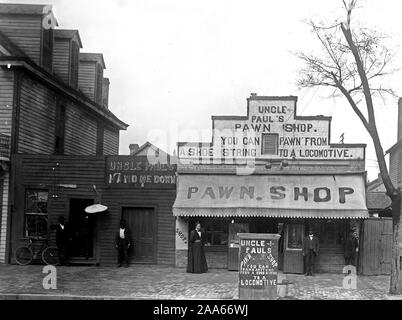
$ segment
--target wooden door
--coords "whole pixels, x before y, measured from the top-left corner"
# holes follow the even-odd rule
[[[131,231],[133,244],[129,251],[130,261],[136,263],[156,263],[156,239],[155,212],[154,208],[142,208],[139,207],[135,208],[123,208],[123,218],[127,221],[127,225]]]
[[[291,223],[286,225],[285,230],[284,253],[284,260],[283,271],[286,273],[291,273],[300,274],[304,273],[304,263],[302,250],[303,246],[304,226],[301,222],[300,224]]]
[[[392,235],[392,218],[382,218],[380,219],[369,219],[364,221],[363,225],[362,238],[360,242],[360,263],[361,273],[365,275],[389,275],[391,270],[391,257]]]

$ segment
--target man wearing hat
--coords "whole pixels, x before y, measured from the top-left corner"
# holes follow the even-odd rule
[[[129,229],[126,225],[126,221],[122,218],[120,222],[120,227],[118,231],[116,232],[115,243],[116,249],[118,249],[118,267],[121,267],[123,262],[124,263],[127,268],[129,264],[128,253],[128,249],[130,248],[131,244],[131,234]]]
[[[318,256],[319,246],[319,242],[318,238],[314,235],[314,233],[312,229],[310,229],[308,234],[309,235],[304,238],[303,243],[303,256],[305,259],[306,272],[306,276],[313,276],[314,268],[314,261],[316,256]]]
[[[345,245],[345,264],[347,265],[351,265],[355,266],[356,265],[355,260],[356,262],[356,255],[358,251],[358,238],[356,230],[352,229],[349,232]]]

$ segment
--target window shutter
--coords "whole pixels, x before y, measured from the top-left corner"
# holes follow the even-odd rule
[[[278,135],[276,134],[263,134],[263,143],[262,154],[265,155],[277,155],[278,151]]]

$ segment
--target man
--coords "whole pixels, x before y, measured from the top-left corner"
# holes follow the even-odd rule
[[[128,267],[128,249],[130,248],[131,244],[131,235],[130,230],[126,227],[126,222],[123,218],[120,222],[120,227],[118,231],[116,233],[116,241],[115,245],[118,250],[118,267],[121,267],[123,262],[124,262],[126,267]]]
[[[317,237],[314,234],[313,230],[310,230],[308,236],[304,238],[303,243],[303,257],[305,257],[306,272],[306,276],[313,276],[314,269],[314,265],[315,257],[318,256],[319,246],[319,241]]]
[[[351,265],[355,266],[355,262],[356,254],[358,250],[358,240],[354,230],[353,229],[349,231],[349,233],[348,238],[347,238],[345,246],[345,261],[346,265]]]
[[[68,258],[68,242],[69,238],[68,233],[68,228],[66,224],[65,225],[65,220],[64,216],[60,216],[59,219],[59,223],[51,226],[51,230],[56,230],[56,244],[58,249],[59,261],[59,265],[69,265]]]

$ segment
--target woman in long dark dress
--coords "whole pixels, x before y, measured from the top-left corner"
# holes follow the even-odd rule
[[[206,273],[208,270],[207,262],[205,256],[204,249],[204,245],[206,241],[205,233],[201,229],[201,225],[197,221],[195,230],[192,230],[190,234],[189,243],[188,261],[187,272],[192,273]]]

